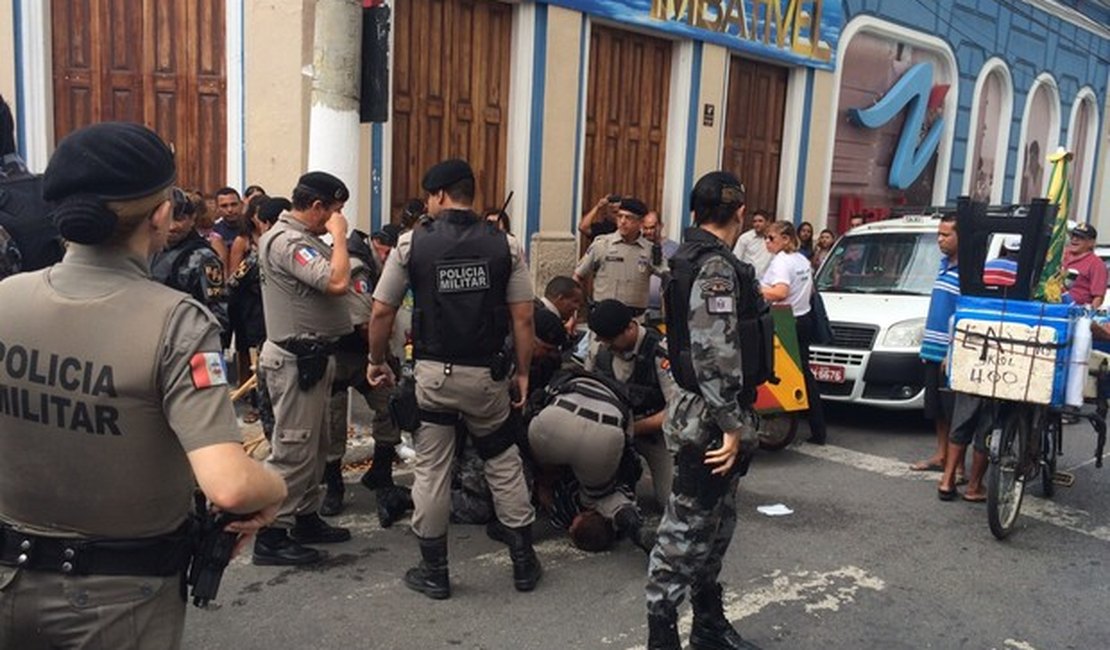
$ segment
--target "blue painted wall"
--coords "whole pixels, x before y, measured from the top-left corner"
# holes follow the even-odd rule
[[[1066,143],[1072,106],[1080,88],[1087,85],[1095,91],[1100,131],[1107,117],[1103,112],[1107,95],[1107,81],[1110,70],[1110,41],[1019,0],[843,0],[846,21],[861,15],[869,15],[945,39],[954,52],[959,70],[959,92],[948,199],[953,204],[962,186],[967,152],[971,108],[975,84],[984,63],[995,55],[1008,63],[1014,84],[1014,103],[1003,197],[1008,200],[1013,190],[1022,118],[1029,90],[1037,76],[1046,72],[1051,73],[1059,86],[1061,107],[1060,142]],[[1095,151],[1095,160],[1099,161],[1100,151]],[[1097,21],[1106,16],[1090,16]]]

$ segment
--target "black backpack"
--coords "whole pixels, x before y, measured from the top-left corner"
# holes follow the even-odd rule
[[[729,262],[734,269],[738,282],[736,309],[738,323],[744,385],[742,400],[747,404],[754,403],[756,387],[764,383],[778,383],[774,373],[774,324],[769,304],[763,299],[753,266],[739,260],[714,236],[698,228],[687,229],[684,242],[669,262],[671,271],[663,286],[663,301],[666,317],[668,352],[675,380],[683,389],[701,395],[691,355],[689,324],[689,303],[699,269],[707,256],[715,254]]]
[[[9,234],[18,246],[21,256],[20,270],[24,272],[44,268],[60,261],[65,251],[57,228],[49,215],[50,207],[42,197],[42,176],[28,175],[15,178],[0,180],[0,224]]]

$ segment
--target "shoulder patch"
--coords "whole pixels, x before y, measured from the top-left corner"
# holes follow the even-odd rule
[[[701,291],[711,294],[732,294],[734,287],[734,283],[732,278],[728,276],[717,276],[703,280],[700,284]]]
[[[731,314],[734,310],[734,298],[730,295],[714,295],[706,297],[706,305],[708,313],[713,314]]]
[[[659,363],[659,368],[664,371],[669,371],[671,365],[669,360],[667,357],[663,357]]]
[[[190,361],[191,375],[195,389],[204,389],[228,384],[226,368],[222,354],[218,352],[201,352],[193,355]]]
[[[215,287],[222,286],[224,282],[224,273],[223,266],[219,259],[209,259],[204,262],[203,267],[206,279],[211,286]]]
[[[319,252],[313,248],[308,246],[299,246],[294,253],[294,260],[302,266],[306,266],[315,259],[321,256]]]
[[[368,281],[364,278],[356,278],[353,283],[352,286],[354,293],[359,294],[366,294],[370,292],[369,285]]]

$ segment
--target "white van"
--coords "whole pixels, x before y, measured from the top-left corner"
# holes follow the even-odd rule
[[[825,304],[834,335],[833,344],[811,346],[810,364],[823,400],[850,402],[893,409],[915,409],[923,407],[923,367],[919,354],[930,297],[942,255],[937,244],[937,232],[940,215],[930,216],[907,216],[857,227],[840,238],[818,272],[816,282]]]

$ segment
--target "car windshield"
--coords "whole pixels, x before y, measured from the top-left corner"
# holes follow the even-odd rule
[[[817,281],[818,289],[823,292],[876,293],[929,296],[935,280],[942,255],[937,244],[937,236],[934,232],[906,233],[885,232],[842,237],[819,271]]]

